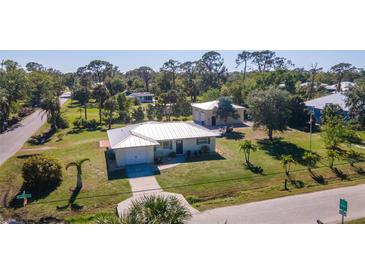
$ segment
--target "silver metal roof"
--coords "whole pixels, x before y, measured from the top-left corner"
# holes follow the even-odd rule
[[[318,98],[304,102],[307,107],[310,107],[322,110],[323,109],[324,109],[327,104],[338,104],[343,110],[348,111],[348,107],[346,105],[346,99],[347,97],[341,93],[334,93],[329,95]]]
[[[111,148],[121,148],[145,146],[152,146],[159,145],[158,141],[184,139],[197,138],[210,137],[216,137],[220,135],[203,127],[190,122],[170,122],[166,123],[158,122],[147,122],[139,124],[127,126],[123,128],[108,130],[107,132]]]
[[[211,101],[202,103],[192,103],[191,105],[194,107],[196,107],[203,110],[213,110],[214,108],[218,108],[218,105],[219,101],[217,100],[213,100],[215,101]],[[231,105],[236,109],[244,109],[245,107],[233,104]]]

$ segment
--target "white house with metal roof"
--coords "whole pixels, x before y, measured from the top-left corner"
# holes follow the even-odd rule
[[[142,124],[129,125],[125,127],[109,130],[107,132],[110,145],[110,149],[114,150],[117,167],[123,167],[127,165],[153,163],[156,157],[161,157],[168,156],[172,153],[176,153],[176,155],[180,155],[187,154],[189,150],[192,153],[201,150],[204,145],[211,152],[215,152],[215,138],[219,135],[203,127],[190,122],[170,122],[166,123],[158,122],[147,122]]]
[[[192,109],[192,113],[193,121],[197,124],[205,126],[216,126],[225,125],[240,124],[244,122],[245,116],[245,112],[246,108],[245,107],[233,104],[231,105],[236,109],[238,116],[237,120],[231,117],[228,118],[227,123],[222,119],[220,117],[216,116],[215,112],[218,107],[219,101],[215,100],[216,101],[212,101],[201,103],[191,103]]]
[[[323,110],[327,104],[336,104],[340,106],[345,113],[346,114],[349,110],[346,104],[346,98],[347,98],[344,94],[336,92],[335,93],[325,96],[321,97],[311,100],[305,102],[306,107],[311,111],[313,111],[314,115],[315,118],[317,123],[321,123],[321,115]]]
[[[137,100],[141,103],[153,103],[153,100],[154,94],[147,92],[134,92],[136,93],[131,93],[128,95],[126,96],[129,98],[133,98]]]

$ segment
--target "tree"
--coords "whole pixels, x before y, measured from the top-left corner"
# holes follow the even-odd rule
[[[230,99],[226,97],[221,97],[219,100],[217,109],[214,112],[217,116],[224,120],[225,124],[227,124],[229,116],[230,117],[232,117],[234,119],[238,118],[238,115],[236,110],[232,104]]]
[[[315,82],[317,74],[322,71],[323,68],[322,67],[318,67],[318,63],[316,63],[311,65],[311,69],[309,70],[310,74],[310,84],[308,90],[307,98],[310,99],[312,98],[315,90]]]
[[[104,107],[107,112],[108,122],[108,129],[111,129],[111,127],[113,120],[113,114],[118,108],[118,101],[116,97],[112,96],[105,101],[104,106]]]
[[[276,69],[285,70],[292,65],[291,61],[286,59],[287,58],[277,57],[274,51],[265,50],[263,51],[256,51],[251,53],[252,63],[255,64],[259,72],[265,72],[270,70],[271,69]]]
[[[266,128],[268,134],[269,140],[273,141],[273,131],[276,130],[282,131],[286,129],[290,115],[288,96],[287,92],[271,87],[266,91],[251,92],[248,101],[250,111],[255,127],[262,126]]]
[[[169,74],[172,78],[172,89],[176,90],[176,73],[179,71],[180,67],[180,63],[177,61],[171,59],[164,63],[161,69],[161,71],[162,71]]]
[[[88,119],[87,116],[87,109],[88,103],[90,99],[91,95],[91,91],[86,87],[82,86],[79,87],[81,88],[76,89],[73,94],[73,98],[77,100],[78,101],[80,105],[84,107],[84,115],[86,120]]]
[[[41,64],[34,62],[31,62],[27,63],[25,67],[26,67],[27,71],[31,72],[36,71],[44,71],[45,69],[45,67]]]
[[[198,90],[196,76],[196,62],[187,61],[180,65],[180,71],[182,72],[183,80],[183,85],[186,92],[191,98],[191,100],[195,103],[199,92]]]
[[[101,125],[102,121],[102,110],[104,106],[104,103],[110,95],[110,94],[105,85],[101,84],[97,84],[94,89],[92,94],[95,99],[96,99],[98,103],[99,115],[99,122]]]
[[[205,90],[211,88],[220,88],[221,84],[225,82],[227,75],[227,69],[224,65],[224,60],[218,52],[214,51],[206,52],[198,62],[197,67],[198,65],[198,70],[202,78],[203,82],[203,86]]]
[[[238,56],[235,61],[236,63],[236,68],[237,68],[242,64],[244,65],[243,74],[243,82],[244,82],[246,77],[247,65],[249,61],[253,58],[252,53],[251,53],[248,51],[242,51],[242,52],[238,54]]]
[[[346,155],[347,159],[347,160],[352,168],[353,166],[354,168],[354,164],[357,163],[362,160],[362,154],[352,149],[350,149],[347,153]]]
[[[150,119],[150,121],[154,119],[155,115],[155,109],[153,105],[152,104],[148,104],[146,111],[147,117],[149,121]]]
[[[315,168],[320,159],[320,156],[317,154],[307,151],[305,153],[304,151],[303,160],[305,161],[309,172],[312,173],[312,168]]]
[[[365,82],[363,82],[356,85],[354,89],[347,92],[346,106],[349,108],[349,113],[350,117],[354,119],[359,125],[361,128],[365,128]]]
[[[41,102],[41,108],[46,111],[45,112],[47,116],[47,119],[51,126],[52,131],[57,131],[57,129],[61,127],[62,118],[61,116],[61,112],[60,101],[57,95],[56,95],[52,93],[48,93]]]
[[[131,205],[126,214],[122,216],[122,222],[130,224],[182,224],[190,218],[191,216],[189,209],[185,207],[179,199],[174,196],[148,195],[138,199],[139,200],[133,200]]]
[[[327,157],[329,164],[330,169],[333,170],[335,160],[340,158],[340,155],[338,151],[334,149],[329,148],[326,153],[327,155]]]
[[[330,71],[336,75],[337,85],[337,92],[340,92],[341,90],[341,83],[344,78],[345,75],[347,74],[351,74],[355,72],[356,72],[357,69],[352,64],[346,63],[340,63],[331,67]]]
[[[252,150],[253,152],[257,150],[257,146],[250,141],[250,140],[246,140],[241,144],[239,146],[240,151],[243,151],[245,159],[246,165],[250,165],[250,155]]]
[[[281,160],[285,173],[286,176],[285,181],[284,189],[287,190],[288,190],[287,185],[287,181],[290,180],[290,170],[292,165],[296,163],[292,155],[283,155]]]
[[[118,67],[117,67],[106,61],[98,60],[93,60],[85,67],[90,73],[91,71],[92,78],[95,84],[104,84],[107,77],[113,77],[116,73],[118,71]]]
[[[144,119],[144,114],[142,106],[137,107],[139,108],[133,110],[133,114],[132,115],[133,119],[137,122],[142,122]]]
[[[329,122],[334,118],[337,118],[343,120],[344,114],[344,112],[342,108],[337,104],[335,104],[329,103],[328,105],[327,103],[322,112],[322,120],[323,124],[325,124]]]
[[[126,85],[123,79],[119,77],[115,76],[116,77],[110,77],[106,78],[106,87],[109,91],[111,96],[113,96],[124,91],[126,89]]]
[[[117,99],[118,107],[119,117],[123,122],[127,122],[129,115],[130,109],[132,104],[130,100],[126,97],[124,93],[119,93],[116,98]]]
[[[142,66],[137,69],[137,73],[139,77],[143,80],[145,84],[145,88],[146,92],[149,92],[149,83],[153,76],[154,72],[152,68],[146,66]],[[172,72],[175,73],[176,71]],[[174,66],[173,68],[175,68]]]
[[[7,91],[4,89],[0,89],[0,133],[4,131],[6,128],[6,124],[10,114],[11,110],[11,103],[9,99]]]
[[[86,162],[91,160],[89,158],[85,158],[83,159],[78,160],[68,163],[66,166],[66,170],[71,167],[75,167],[77,170],[77,181],[75,190],[76,189],[81,189],[83,187],[82,178],[82,165]]]
[[[310,116],[305,104],[303,100],[300,96],[293,96],[289,98],[289,103],[290,117],[288,121],[288,125],[293,128],[304,128],[308,122],[310,118]]]
[[[33,156],[27,159],[24,163],[22,169],[22,174],[24,181],[23,189],[30,192],[34,195],[39,195],[47,193],[57,188],[61,184],[62,180],[62,167],[58,160],[54,158],[38,155],[40,156]]]

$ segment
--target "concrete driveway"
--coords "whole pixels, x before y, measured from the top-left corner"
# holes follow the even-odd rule
[[[347,219],[357,219],[365,216],[365,185],[357,185],[359,186],[348,187],[297,195],[251,203],[208,210],[194,215],[189,223],[196,223],[215,224],[219,223],[256,224],[314,224],[318,218],[325,223],[338,223],[342,220],[339,214],[339,199],[342,198],[348,200],[348,215]]]
[[[24,119],[17,125],[10,129],[0,135],[0,166],[8,159],[21,149],[23,145],[32,135],[36,133],[41,126],[46,122],[47,118],[44,111],[38,110],[33,113]],[[69,98],[69,94],[65,93],[60,98],[60,102],[62,106]]]

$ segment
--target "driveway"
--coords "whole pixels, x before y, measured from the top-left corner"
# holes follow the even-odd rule
[[[199,223],[214,224],[219,223],[258,224],[314,224],[318,218],[325,223],[337,223],[341,221],[341,217],[338,212],[339,200],[341,198],[348,200],[348,215],[347,219],[357,219],[365,216],[365,185],[357,185],[359,186],[348,187],[297,195],[234,206],[219,208],[205,211],[194,215],[189,223]]]
[[[19,125],[1,134],[0,135],[0,166],[8,159],[21,149],[23,145],[31,136],[35,134],[40,127],[46,122],[46,116],[42,110],[38,110],[33,113],[21,121]],[[65,94],[60,97],[60,102],[62,106],[68,99],[68,94]]]

